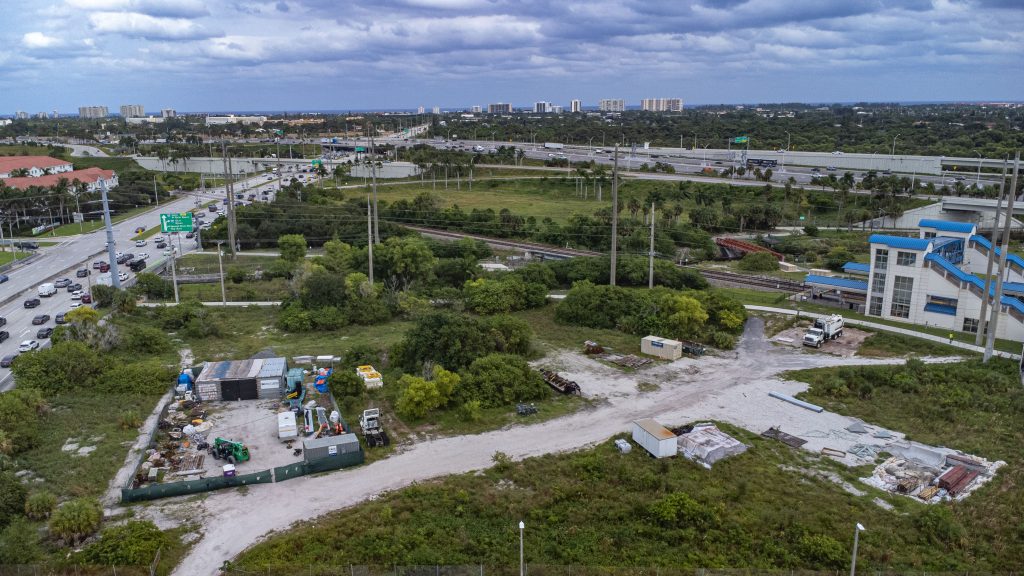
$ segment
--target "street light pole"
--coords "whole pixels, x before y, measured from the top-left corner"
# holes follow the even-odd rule
[[[859,533],[865,530],[865,527],[861,523],[856,523],[855,528],[855,536],[853,549],[852,553],[851,562],[850,576],[855,576],[856,568],[856,563],[859,540]]]
[[[976,150],[975,151],[979,158],[978,162],[978,166],[976,180],[976,188],[980,188],[980,175],[981,169],[982,157],[981,153]]]
[[[217,249],[219,270],[221,287],[222,297],[222,304],[226,305],[226,293],[222,260],[222,247],[223,241],[217,241]]]
[[[525,576],[524,551],[524,531],[525,525],[523,521],[519,521],[520,539],[520,576]]]

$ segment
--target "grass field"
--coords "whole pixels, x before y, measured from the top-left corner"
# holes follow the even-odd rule
[[[13,261],[15,259],[15,255],[19,259],[24,259],[31,255],[31,253],[19,251],[17,253],[7,250],[3,251],[0,251],[0,265],[3,265]]]
[[[512,313],[513,315],[527,322],[534,331],[534,345],[540,355],[554,350],[565,349],[582,351],[586,340],[596,341],[603,346],[624,354],[640,354],[640,339],[636,336],[613,330],[597,329],[557,323],[554,318],[556,303],[549,303],[546,307]]]

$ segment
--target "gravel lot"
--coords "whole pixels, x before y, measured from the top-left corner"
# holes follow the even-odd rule
[[[202,535],[173,574],[182,576],[215,575],[224,560],[229,560],[272,531],[285,529],[292,523],[360,503],[379,494],[433,478],[487,468],[495,452],[501,451],[516,459],[545,454],[577,450],[602,441],[616,433],[628,431],[632,420],[652,416],[668,426],[707,418],[726,421],[758,433],[776,424],[795,436],[808,431],[822,431],[822,438],[810,438],[805,448],[816,451],[825,445],[843,450],[840,438],[832,438],[830,431],[844,429],[853,419],[826,412],[819,414],[767,397],[768,390],[794,394],[805,388],[805,384],[781,381],[776,375],[787,370],[840,365],[901,363],[902,359],[866,360],[811,353],[771,344],[763,338],[763,320],[752,317],[736,351],[695,359],[687,358],[627,374],[571,351],[543,361],[579,383],[585,396],[604,400],[594,407],[578,413],[533,425],[515,425],[471,437],[440,438],[402,447],[399,453],[367,466],[292,480],[285,483],[256,485],[244,490],[219,491],[200,499],[168,499],[137,508],[139,516],[147,516],[163,526],[175,525],[185,519],[202,524]],[[646,393],[638,390],[637,383],[646,383]],[[930,361],[952,361],[948,358]]]

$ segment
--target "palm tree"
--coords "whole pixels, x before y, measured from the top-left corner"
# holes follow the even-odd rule
[[[642,205],[640,201],[636,196],[631,196],[627,203],[627,208],[631,215],[631,219],[635,219],[638,212],[642,209]]]

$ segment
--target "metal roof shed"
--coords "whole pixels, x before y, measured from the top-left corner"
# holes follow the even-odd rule
[[[638,444],[643,447],[656,458],[663,458],[675,456],[678,450],[676,435],[653,419],[642,419],[633,422],[632,439]]]

